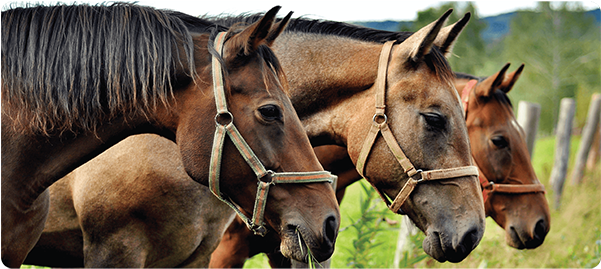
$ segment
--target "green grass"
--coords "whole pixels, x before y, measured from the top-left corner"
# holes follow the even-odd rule
[[[487,217],[485,234],[479,246],[461,263],[439,263],[429,257],[414,265],[416,267],[454,268],[498,268],[502,267],[509,268],[523,267],[532,268],[591,268],[600,264],[601,255],[601,163],[593,171],[588,171],[582,184],[576,187],[570,183],[570,170],[563,189],[562,206],[558,211],[551,208],[551,229],[544,242],[540,247],[532,250],[516,250],[506,245],[504,231],[491,219]],[[336,244],[336,249],[332,258],[331,267],[336,268],[350,267],[349,261],[352,260],[354,240],[358,238],[358,230],[350,227],[355,221],[360,219],[365,209],[361,206],[367,195],[361,184],[354,184],[348,188],[341,206],[341,229]],[[372,223],[378,223],[380,230],[368,240],[370,260],[365,262],[372,268],[392,268],[398,233],[398,225],[391,226],[385,222],[372,219]],[[546,197],[550,205],[553,205],[553,192],[548,183],[553,163],[555,141],[553,137],[537,139],[532,162],[537,175],[547,189]],[[261,254],[248,260],[244,268],[270,268],[265,255]],[[383,217],[400,222],[401,217],[385,210],[385,205],[376,198],[372,204],[372,211],[383,211]],[[573,164],[573,156],[578,149],[580,136],[572,136],[570,168]],[[416,239],[424,237],[420,232]],[[38,268],[24,265],[22,268]]]

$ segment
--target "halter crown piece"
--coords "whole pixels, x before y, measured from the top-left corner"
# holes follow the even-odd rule
[[[209,187],[212,193],[218,198],[230,206],[246,224],[248,228],[257,235],[263,236],[268,232],[263,223],[265,207],[269,189],[271,185],[286,183],[308,183],[327,182],[332,183],[336,180],[336,176],[326,171],[302,172],[276,172],[266,169],[239,132],[233,123],[233,115],[227,110],[227,101],[225,97],[223,74],[221,64],[217,58],[213,55],[212,62],[212,70],[217,113],[215,117],[216,127],[211,155],[209,175]],[[219,183],[223,145],[226,134],[230,137],[231,140],[257,177],[258,185],[252,218],[246,216],[238,205],[233,202],[231,198],[220,192]],[[221,32],[216,37],[214,43],[216,51],[221,55],[227,32]]]
[[[546,193],[545,189],[543,185],[539,183],[529,184],[507,184],[495,183],[487,179],[483,173],[479,174],[479,179],[483,193],[483,199],[485,203],[491,195],[495,193],[516,194],[539,193],[537,192]],[[461,97],[464,110],[464,116],[467,120],[468,109],[471,93],[479,81],[472,79],[465,85],[462,91],[462,97]],[[474,157],[474,163],[476,160]]]
[[[389,41],[384,44],[379,60],[378,74],[375,82],[376,92],[376,110],[371,127],[358,158],[356,168],[359,173],[365,178],[365,166],[367,158],[380,131],[384,139],[394,156],[408,176],[408,180],[393,201],[391,203],[385,193],[372,184],[389,208],[395,213],[403,213],[400,208],[410,195],[418,183],[423,183],[428,181],[454,178],[468,176],[478,176],[478,168],[475,166],[468,166],[434,170],[424,171],[415,168],[411,161],[407,158],[390,129],[387,123],[388,118],[385,113],[385,104],[386,82],[388,62],[394,41]]]

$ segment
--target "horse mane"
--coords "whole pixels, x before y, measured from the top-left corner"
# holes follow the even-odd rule
[[[495,90],[491,96],[500,102],[500,103],[508,105],[509,107],[513,109],[513,106],[507,94],[503,91],[499,89],[495,89]],[[462,79],[471,80],[473,79],[478,81],[478,83],[482,82],[483,81],[489,77],[480,77],[465,73],[455,72],[455,77],[458,79]]]
[[[291,19],[287,27],[284,32],[309,33],[324,35],[330,35],[368,42],[383,43],[390,41],[395,41],[395,44],[401,43],[414,33],[410,32],[395,32],[375,29],[342,22],[314,19],[309,19],[301,17],[299,18]],[[433,46],[431,52],[425,56],[426,64],[444,81],[448,83],[452,82],[453,75],[449,63],[437,47]],[[210,17],[206,16],[202,18],[227,26],[241,24],[249,24],[254,22],[262,17],[262,13],[250,14],[246,13],[235,16],[224,16]]]
[[[169,12],[127,3],[117,3],[110,5],[70,5],[18,7],[2,12],[2,116],[8,116],[25,132],[46,134],[65,132],[94,131],[101,122],[122,116],[126,119],[141,115],[146,116],[152,114],[161,104],[167,107],[173,96],[173,89],[186,85],[194,80],[194,45],[189,29],[193,22],[185,21]],[[215,23],[205,22],[203,27],[199,25],[194,29],[207,31]]]

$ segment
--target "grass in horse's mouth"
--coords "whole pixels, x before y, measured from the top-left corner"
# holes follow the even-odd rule
[[[307,252],[307,258],[308,268],[315,269],[317,265],[321,268],[323,268],[320,263],[316,260],[311,251],[309,247],[302,238],[302,236],[300,232],[297,227],[295,231],[297,235],[299,243],[299,246],[301,250],[301,255],[305,255],[304,254],[303,248],[306,248]]]

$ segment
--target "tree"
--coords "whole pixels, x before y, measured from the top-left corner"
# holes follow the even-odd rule
[[[600,28],[592,16],[588,16],[579,4],[575,2],[570,3],[565,2],[555,9],[549,2],[540,2],[536,11],[520,11],[512,20],[510,33],[504,40],[503,58],[516,63],[522,62],[526,64],[526,68],[515,89],[510,94],[512,99],[525,100],[542,104],[541,115],[539,126],[541,133],[550,133],[557,120],[559,103],[562,98],[566,97],[577,98],[577,111],[584,111],[577,114],[577,125],[584,120],[581,114],[585,114],[588,101],[578,99],[588,99],[593,91],[599,91],[601,68]]]
[[[486,23],[479,18],[475,8],[470,1],[464,5],[458,2],[449,2],[443,4],[438,7],[425,10],[419,12],[416,20],[411,27],[404,27],[399,31],[409,31],[414,32],[436,20],[445,12],[450,8],[454,9],[448,20],[448,24],[456,22],[467,12],[471,13],[470,21],[457,40],[453,49],[452,56],[448,58],[451,66],[454,71],[467,73],[477,75],[481,75],[482,66],[485,64],[486,45],[481,36],[481,32],[486,28]]]

